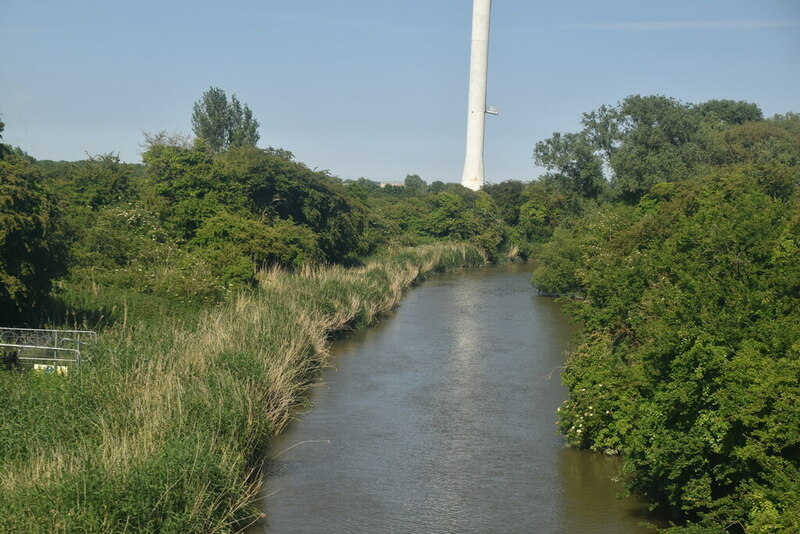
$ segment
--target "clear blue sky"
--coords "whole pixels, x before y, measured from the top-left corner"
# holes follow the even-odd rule
[[[40,159],[82,159],[87,154],[118,153],[124,161],[139,162],[143,132],[191,132],[191,105],[212,85],[248,104],[261,124],[261,146],[283,147],[313,168],[326,169],[345,179],[401,180],[412,172],[427,180],[460,181],[464,150],[472,0],[268,0],[240,1],[0,0],[0,113],[6,125],[4,140]],[[664,94],[692,104],[714,98],[757,102],[767,115],[800,110],[800,0],[669,0],[572,1],[494,0],[492,13],[488,100],[502,114],[487,119],[486,181],[529,180],[539,174],[531,159],[533,145],[556,131],[577,130],[581,113],[619,101],[629,94]]]

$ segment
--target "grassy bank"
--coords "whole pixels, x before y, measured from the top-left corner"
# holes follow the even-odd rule
[[[458,245],[439,245],[392,252],[358,269],[316,268],[294,273],[275,271],[261,273],[258,291],[240,295],[227,304],[206,314],[191,328],[178,322],[112,328],[101,335],[90,365],[68,377],[0,372],[0,393],[4,402],[0,437],[0,532],[228,532],[258,516],[252,502],[257,490],[257,471],[269,440],[285,426],[325,357],[332,333],[366,325],[398,303],[404,290],[428,272],[484,263],[476,248]]]

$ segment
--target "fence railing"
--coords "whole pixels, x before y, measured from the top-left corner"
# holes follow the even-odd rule
[[[0,355],[4,364],[8,367],[13,366],[66,374],[71,367],[79,367],[85,356],[84,352],[86,345],[96,341],[96,335],[95,331],[79,330],[33,329],[0,327]]]

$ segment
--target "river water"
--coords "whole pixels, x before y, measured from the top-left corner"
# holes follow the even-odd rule
[[[610,479],[621,469],[619,459],[565,448],[556,432],[555,411],[567,394],[558,377],[573,328],[551,298],[539,297],[530,285],[530,268],[522,265],[473,269],[431,278],[407,294],[397,311],[378,325],[335,343],[332,364],[309,394],[314,407],[298,417],[274,443],[263,491],[264,520],[247,531],[251,534],[386,533],[653,533],[637,525],[647,516],[645,505],[634,499],[617,500],[621,486]]]

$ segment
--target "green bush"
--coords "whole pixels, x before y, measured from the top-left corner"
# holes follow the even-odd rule
[[[549,291],[566,289],[581,296],[568,307],[587,327],[582,341],[570,357],[564,378],[571,395],[560,411],[561,427],[572,445],[625,453],[633,476],[632,489],[669,508],[674,516],[712,529],[731,522],[757,527],[752,518],[766,518],[790,532],[799,491],[800,413],[800,283],[796,197],[789,204],[766,193],[746,168],[722,168],[665,201],[642,200],[635,214],[608,208],[590,216],[543,249],[542,264],[534,279]]]

